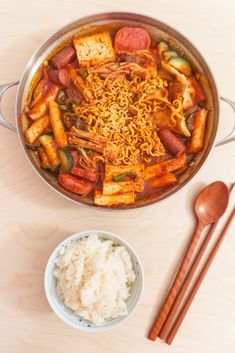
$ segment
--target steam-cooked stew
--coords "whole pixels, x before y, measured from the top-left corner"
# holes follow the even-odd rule
[[[203,148],[207,117],[206,98],[198,80],[199,76],[193,69],[189,61],[171,48],[169,44],[161,39],[155,44],[146,30],[139,27],[123,27],[113,35],[102,31],[83,37],[73,37],[70,43],[42,64],[38,81],[32,92],[31,97],[20,118],[26,144],[33,152],[43,168],[54,174],[62,187],[70,192],[91,198],[96,205],[109,207],[134,204],[136,199],[140,199],[149,194],[166,190],[177,182],[178,175],[187,169],[191,157]]]

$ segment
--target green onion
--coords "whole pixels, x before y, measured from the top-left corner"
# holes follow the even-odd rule
[[[114,182],[118,182],[123,181],[123,177],[120,175],[116,175],[118,176],[114,176],[113,179]]]
[[[78,130],[80,127],[81,120],[79,116],[76,116],[77,119],[75,125]]]
[[[88,156],[92,155],[92,150],[90,149],[85,149],[85,151]]]
[[[65,103],[65,104],[69,105],[70,104],[74,104],[74,101],[70,98],[66,98]]]
[[[84,69],[78,69],[79,74],[84,78],[88,77],[86,76],[88,75],[86,70]]]
[[[128,173],[124,173],[119,175],[113,176],[113,181],[116,182],[126,181],[127,176],[128,177],[133,179],[136,180],[137,176],[137,174],[133,172],[126,172]]]
[[[65,92],[62,90],[60,90],[58,95],[57,100],[59,102],[61,102],[65,100]]]
[[[68,106],[64,104],[62,104],[61,106],[60,104],[60,109],[63,111],[67,111],[68,110]]]
[[[75,113],[67,111],[68,112],[63,113],[63,116],[67,116],[72,117],[78,119],[80,119],[79,115],[77,114],[79,113]]]

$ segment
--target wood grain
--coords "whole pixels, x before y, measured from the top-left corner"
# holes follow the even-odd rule
[[[169,352],[169,347],[161,342],[151,342],[146,337],[155,316],[161,305],[194,226],[194,219],[191,213],[191,206],[196,194],[204,185],[216,180],[222,180],[227,183],[235,179],[234,161],[235,157],[234,143],[214,149],[204,167],[183,190],[166,201],[149,208],[128,212],[108,213],[77,206],[53,192],[34,172],[25,158],[16,135],[0,127],[0,231],[0,353],[78,353],[118,353],[129,352],[161,353]],[[0,15],[1,30],[0,35],[1,48],[0,55],[0,84],[18,79],[31,55],[48,36],[64,25],[79,17],[93,13],[116,10],[141,12],[166,22],[188,36],[205,56],[215,76],[221,94],[234,100],[235,71],[234,67],[235,47],[230,43],[235,32],[235,1],[201,0],[194,2],[185,1],[155,0],[144,1],[119,0],[118,4],[107,0],[92,0],[84,2],[71,0],[67,6],[64,1],[40,1],[32,3],[28,0],[2,0]],[[53,314],[46,301],[43,288],[43,273],[48,256],[56,244],[69,235],[77,231],[94,228],[108,230],[121,235],[134,247],[142,259],[145,275],[145,287],[141,303],[131,318],[121,326],[107,332],[91,335],[68,327]],[[235,238],[228,235],[184,323],[186,329],[179,333],[170,351],[174,353],[188,352],[193,353],[234,353],[235,341],[234,331],[235,315],[235,264],[234,260]],[[221,122],[217,138],[224,136],[233,123],[231,110],[222,103]],[[14,118],[14,101],[16,92],[14,88],[4,96],[3,111],[12,122]]]

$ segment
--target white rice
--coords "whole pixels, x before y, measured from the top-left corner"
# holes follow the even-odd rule
[[[106,320],[112,319],[121,316],[125,316],[127,313],[126,301],[130,295],[130,286],[135,280],[135,275],[130,255],[124,247],[115,245],[113,241],[100,239],[95,235],[73,241],[61,250],[56,261],[56,268],[54,271],[54,275],[57,280],[57,293],[66,306],[73,310],[75,314],[96,325],[102,324]]]

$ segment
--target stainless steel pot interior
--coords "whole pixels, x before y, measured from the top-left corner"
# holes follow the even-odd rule
[[[42,63],[49,55],[53,50],[53,53],[59,50],[61,43],[67,41],[75,34],[81,36],[93,32],[99,26],[100,30],[118,29],[123,26],[140,26],[146,29],[154,40],[162,39],[170,42],[171,46],[176,49],[189,59],[196,71],[200,73],[200,82],[203,87],[207,97],[207,106],[209,114],[205,142],[205,146],[202,152],[198,153],[194,160],[194,164],[189,167],[184,174],[180,175],[178,184],[161,193],[154,194],[147,198],[141,200],[137,200],[134,206],[119,207],[114,209],[128,209],[137,208],[152,204],[164,199],[175,193],[185,185],[198,171],[205,161],[213,145],[218,125],[219,111],[219,102],[217,90],[213,77],[209,68],[199,51],[182,35],[174,29],[159,21],[145,16],[129,13],[105,13],[84,18],[76,21],[66,26],[54,34],[44,43],[41,46],[29,61],[22,76],[18,90],[16,107],[17,127],[21,142],[25,152],[34,168],[41,177],[55,190],[68,199],[80,204],[88,205],[92,207],[101,208],[93,204],[91,199],[82,197],[66,191],[58,185],[56,178],[49,173],[43,170],[38,166],[36,161],[32,152],[25,147],[23,135],[19,123],[19,118],[25,103],[32,79]]]

